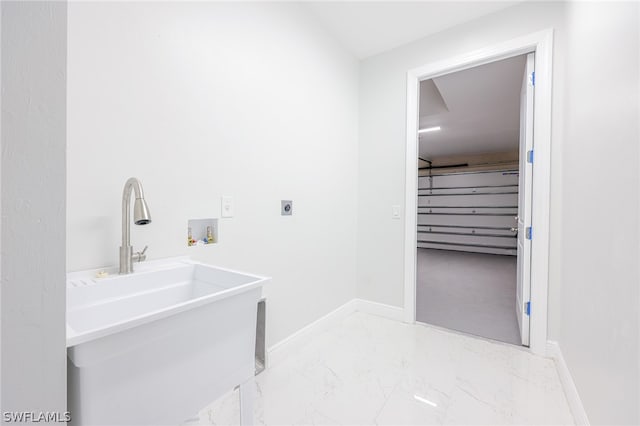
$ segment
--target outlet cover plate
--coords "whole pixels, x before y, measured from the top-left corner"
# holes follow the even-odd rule
[[[281,215],[285,216],[288,215],[292,215],[292,200],[281,200]]]
[[[392,218],[395,219],[400,219],[401,217],[401,209],[400,205],[392,205]]]
[[[222,196],[221,203],[221,217],[226,218],[230,218],[234,216],[234,202],[233,197],[229,196]]]

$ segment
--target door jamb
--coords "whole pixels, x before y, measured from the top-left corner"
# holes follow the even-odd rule
[[[416,318],[416,308],[417,212],[418,151],[418,93],[420,81],[526,53],[535,52],[534,140],[535,160],[533,164],[532,228],[535,232],[531,247],[530,350],[535,354],[546,355],[547,336],[549,252],[550,191],[552,67],[553,29],[548,29],[480,49],[472,52],[431,63],[409,70],[407,74],[407,103],[405,209],[404,288],[404,322],[414,323]]]

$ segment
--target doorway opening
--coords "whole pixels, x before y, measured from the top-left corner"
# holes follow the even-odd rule
[[[417,220],[416,321],[517,345],[529,346],[528,302],[529,298],[530,241],[526,237],[531,215],[531,164],[525,160],[532,146],[534,53],[528,53],[420,81],[419,101]]]
[[[547,322],[549,259],[550,183],[551,143],[551,121],[553,30],[547,29],[431,63],[407,71],[407,108],[405,205],[404,216],[405,221],[404,272],[404,320],[409,323],[416,323],[416,293],[418,221],[418,169],[419,91],[421,81],[530,53],[535,53],[535,95],[532,101],[532,112],[535,117],[532,134],[533,149],[523,157],[530,157],[533,161],[531,168],[531,220],[525,224],[526,229],[517,233],[523,235],[531,230],[530,251],[530,292],[529,303],[524,308],[529,314],[529,349],[534,353],[545,356],[547,352]],[[520,153],[517,159],[522,160]]]

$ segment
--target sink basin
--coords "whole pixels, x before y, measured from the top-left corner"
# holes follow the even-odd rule
[[[137,272],[126,275],[110,275],[104,278],[94,278],[99,271],[91,271],[69,274],[67,286],[67,348],[130,328],[220,299],[263,285],[265,278],[211,266],[186,259],[177,260],[154,262],[139,266]]]
[[[73,424],[83,425],[104,424],[178,424],[197,413],[199,409],[231,389],[253,378],[257,302],[261,297],[262,286],[268,278],[212,266],[184,258],[178,258],[136,265],[136,273],[118,276],[115,269],[107,270],[108,276],[99,278],[97,270],[67,274],[67,329],[69,400]]]

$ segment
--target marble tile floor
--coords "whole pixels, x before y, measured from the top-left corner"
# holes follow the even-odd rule
[[[255,423],[261,425],[510,425],[574,424],[553,360],[536,356],[520,348],[443,330],[425,325],[410,325],[363,313],[355,313],[343,320],[341,324],[321,333],[311,342],[256,377]],[[198,421],[188,424],[213,425],[239,425],[239,395],[235,390],[200,411]]]

